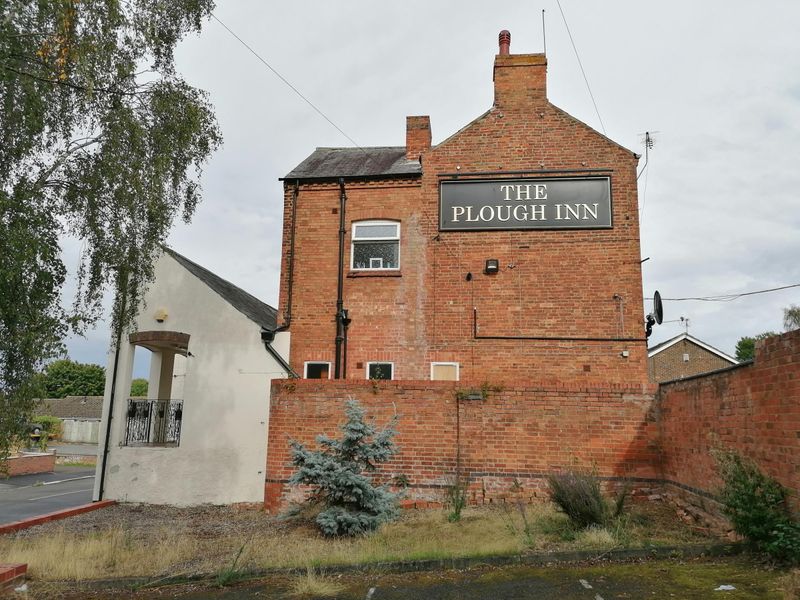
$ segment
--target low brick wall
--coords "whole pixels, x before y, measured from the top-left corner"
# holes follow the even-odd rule
[[[473,387],[463,382],[397,381],[273,380],[272,386],[265,499],[266,508],[276,510],[293,498],[285,480],[291,475],[289,437],[311,445],[318,434],[338,435],[337,427],[344,419],[344,402],[355,397],[381,426],[395,414],[399,417],[396,440],[401,452],[381,469],[380,476],[390,483],[400,475],[408,481],[408,498],[424,501],[440,501],[453,478],[459,453],[462,472],[469,477],[471,501],[478,503],[499,500],[511,494],[533,497],[541,494],[544,475],[553,470],[565,467],[595,468],[600,476],[613,479],[626,478],[649,484],[660,479],[659,465],[658,426],[654,409],[656,386],[571,387],[560,383],[525,384],[482,392],[480,385]],[[482,399],[465,399],[469,390],[477,390]]]
[[[422,503],[441,501],[455,473],[458,452],[464,475],[469,476],[472,502],[488,502],[514,495],[531,498],[542,494],[544,475],[563,467],[594,467],[601,477],[612,480],[625,477],[643,485],[667,485],[671,491],[715,513],[714,495],[720,484],[711,450],[716,446],[734,449],[753,460],[790,490],[792,507],[800,511],[800,330],[762,340],[751,363],[670,383],[654,386],[573,387],[555,382],[522,384],[487,393],[479,400],[460,399],[471,386],[462,382],[400,381],[385,382],[300,380],[273,380],[265,496],[266,507],[273,511],[293,499],[286,483],[291,473],[288,440],[292,438],[308,444],[319,434],[337,435],[337,425],[343,421],[344,400],[355,397],[381,425],[397,414],[399,455],[381,470],[385,482],[401,475],[409,481],[408,499]]]
[[[48,453],[32,453],[8,458],[8,476],[24,475],[31,474],[54,472],[56,458],[54,454]]]
[[[659,392],[660,433],[663,450],[663,479],[696,494],[712,494],[720,484],[711,451],[716,445],[734,449],[756,461],[761,468],[792,491],[794,508],[800,508],[800,393],[800,330],[759,341],[754,362],[732,369],[661,385]]]

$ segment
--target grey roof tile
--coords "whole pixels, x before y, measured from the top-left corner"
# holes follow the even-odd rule
[[[169,248],[165,247],[165,251],[190,272],[203,282],[232,306],[255,323],[267,329],[274,329],[277,324],[277,310],[238,287]]]
[[[64,398],[44,399],[38,400],[35,409],[37,414],[55,416],[64,419],[101,419],[103,396],[68,396]]]
[[[288,180],[295,179],[331,179],[343,177],[413,176],[421,174],[422,170],[419,161],[406,159],[406,147],[332,148],[320,147],[282,179]]]

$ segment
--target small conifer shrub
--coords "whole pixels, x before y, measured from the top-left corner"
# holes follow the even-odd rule
[[[317,437],[320,450],[310,450],[294,439],[290,442],[293,464],[296,468],[288,483],[309,485],[312,489],[309,502],[321,505],[324,509],[316,516],[316,523],[324,534],[330,536],[352,536],[366,533],[376,529],[380,524],[394,519],[398,514],[396,494],[392,493],[384,486],[375,486],[369,474],[375,471],[378,464],[387,460],[397,453],[397,448],[392,439],[395,434],[396,417],[384,428],[378,431],[375,426],[365,421],[365,412],[358,402],[352,399],[346,403],[345,413],[348,420],[339,427],[342,433],[341,439],[333,439],[323,435]]]

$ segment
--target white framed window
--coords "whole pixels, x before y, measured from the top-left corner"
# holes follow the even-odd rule
[[[400,233],[400,223],[395,221],[375,220],[355,222],[352,224],[351,247],[351,270],[388,270],[400,268],[400,255],[399,251]]]
[[[438,380],[443,381],[459,381],[459,363],[455,362],[431,362],[431,375],[430,377],[432,381]]]
[[[306,361],[304,364],[304,378],[309,379],[330,379],[331,375],[331,362],[313,361]]]
[[[392,362],[367,362],[366,367],[366,378],[369,380],[390,380],[394,379],[394,366]]]

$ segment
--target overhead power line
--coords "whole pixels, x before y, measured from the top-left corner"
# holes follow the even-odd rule
[[[695,301],[718,302],[729,302],[743,297],[773,292],[798,287],[800,287],[800,283],[799,283],[772,288],[733,294],[728,294],[700,297],[668,298],[661,298],[665,301]],[[652,301],[652,298],[647,298],[647,300]]]
[[[211,17],[219,23],[224,28],[275,75],[315,111],[356,147],[361,149],[360,145],[304,95],[280,73],[239,36],[215,15],[212,12]]]
[[[606,135],[605,127],[601,117],[594,97],[592,92],[583,66],[575,43],[566,19],[565,14],[560,4],[560,0],[556,0],[560,12],[563,20],[571,43],[574,51],[581,71],[588,91],[602,129],[604,135]]]

